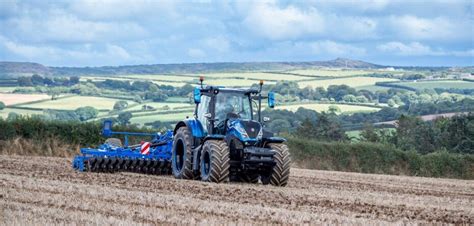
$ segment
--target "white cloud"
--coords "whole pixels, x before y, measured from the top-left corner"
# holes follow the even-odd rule
[[[216,50],[219,52],[227,52],[229,51],[231,46],[229,40],[226,38],[222,36],[215,36],[217,37],[212,37],[204,39],[203,42],[206,47],[212,49]]]
[[[424,45],[418,42],[413,42],[406,44],[399,42],[388,42],[388,43],[377,45],[377,49],[383,52],[386,52],[404,56],[450,56],[465,57],[474,56],[474,49],[463,51],[447,51],[440,49],[433,50],[430,46]]]
[[[243,23],[249,30],[261,36],[272,40],[293,39],[307,35],[321,34],[324,30],[324,19],[315,8],[311,8],[304,10],[291,6],[283,8],[278,7],[276,3],[272,2],[257,2],[250,10]]]
[[[343,56],[347,57],[352,56],[361,56],[366,54],[366,49],[364,48],[358,47],[348,44],[344,44],[326,40],[326,41],[313,42],[309,44],[310,47],[313,53],[318,54],[324,55],[327,54],[334,56]]]
[[[463,21],[454,21],[444,17],[428,18],[423,18],[411,15],[405,15],[403,16],[393,16],[389,17],[388,24],[391,28],[393,33],[398,35],[399,38],[413,40],[456,40],[469,38],[472,39],[472,26]],[[471,30],[470,35],[468,30]]]

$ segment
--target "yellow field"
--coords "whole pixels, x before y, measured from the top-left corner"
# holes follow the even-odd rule
[[[0,101],[4,103],[4,104],[8,106],[9,105],[24,103],[29,102],[40,100],[46,100],[50,98],[52,98],[51,97],[45,94],[26,94],[0,93]]]
[[[305,79],[307,79],[307,77],[294,75],[281,74],[273,73],[267,73],[258,72],[254,73],[219,73],[201,74],[205,77],[214,79],[227,78],[236,78],[234,77],[259,80],[263,79],[264,80],[286,80],[295,81]]]
[[[253,84],[257,84],[260,82],[255,80],[239,79],[214,79],[212,80],[208,80],[204,81],[204,84],[219,86],[230,87],[249,87]],[[271,81],[266,81],[265,84],[275,84],[275,82]]]
[[[160,80],[175,82],[192,82],[194,78],[195,79],[198,80],[199,78],[199,76],[184,75],[124,75],[119,77],[125,78],[129,78],[135,80]]]
[[[352,77],[348,78],[342,78],[332,79],[318,80],[308,81],[298,82],[298,83],[301,89],[307,86],[311,86],[314,88],[318,87],[322,87],[326,88],[331,85],[347,85],[353,87],[366,86],[371,85],[375,85],[376,82],[394,81],[398,81],[398,79],[387,78],[365,77]]]
[[[82,107],[87,106],[91,106],[97,109],[104,110],[112,110],[115,103],[118,99],[107,98],[101,97],[79,96],[74,96],[70,97],[56,100],[51,100],[43,102],[33,104],[23,105],[28,107],[46,109],[54,109],[73,110]],[[133,103],[131,101],[127,101],[130,103]]]
[[[365,112],[372,112],[380,110],[379,108],[364,106],[351,105],[339,104],[324,104],[314,103],[310,103],[308,104],[300,104],[281,106],[277,106],[276,109],[285,110],[287,110],[295,112],[301,107],[319,112],[326,111],[329,109],[329,106],[337,106],[341,111],[341,113]]]
[[[374,71],[366,70],[338,70],[310,69],[305,69],[303,70],[299,70],[287,71],[287,73],[291,73],[304,75],[313,76],[321,76],[336,77],[349,76],[360,75],[364,75],[374,73]]]

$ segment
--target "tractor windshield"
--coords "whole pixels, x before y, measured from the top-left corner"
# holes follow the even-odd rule
[[[241,93],[230,92],[228,93],[222,92],[217,95],[215,109],[215,119],[218,121],[223,121],[228,118],[232,118],[252,119],[251,108],[250,103],[250,99],[248,95]]]

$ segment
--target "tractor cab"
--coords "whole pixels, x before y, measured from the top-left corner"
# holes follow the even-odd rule
[[[198,87],[199,92],[194,92],[200,96],[195,98],[196,102],[195,116],[201,123],[205,132],[209,135],[225,135],[233,132],[240,140],[251,141],[261,140],[263,133],[263,123],[260,119],[261,111],[261,96],[258,90],[251,89],[247,90],[241,89],[230,89],[219,87],[208,87],[204,89]]]

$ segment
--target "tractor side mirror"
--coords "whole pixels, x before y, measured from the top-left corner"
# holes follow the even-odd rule
[[[112,120],[105,120],[103,123],[102,135],[106,137],[108,137],[112,135],[112,127],[113,123]]]
[[[194,92],[194,102],[195,104],[199,104],[201,101],[201,92],[199,88],[197,87],[195,87]]]
[[[273,92],[269,92],[268,95],[268,105],[270,108],[274,108],[275,106],[275,94]]]

